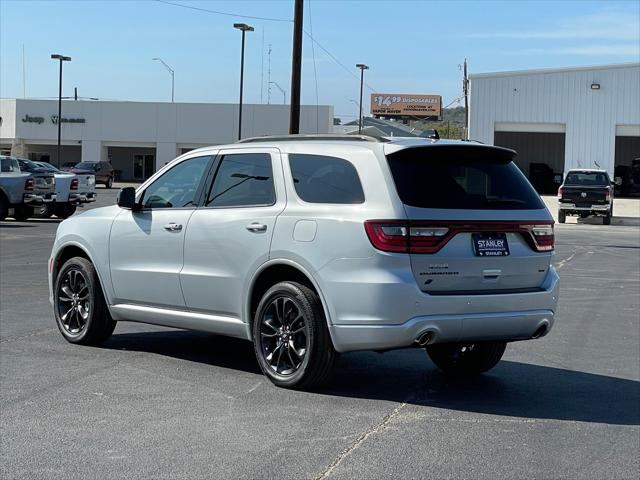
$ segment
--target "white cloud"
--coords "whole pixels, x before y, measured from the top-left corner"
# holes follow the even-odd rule
[[[499,39],[546,39],[550,40],[557,39],[594,39],[623,40],[640,42],[640,20],[636,13],[624,13],[617,11],[605,11],[595,14],[563,19],[551,28],[540,30],[528,30],[524,29],[516,31],[491,32],[470,34],[469,37],[476,38]]]

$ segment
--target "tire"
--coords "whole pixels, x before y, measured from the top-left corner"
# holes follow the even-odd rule
[[[60,204],[56,205],[54,209],[54,213],[57,217],[61,219],[65,219],[69,217],[75,213],[77,208],[76,206],[68,203]]]
[[[566,214],[563,210],[559,210],[558,213],[558,222],[561,223],[565,223],[566,221]]]
[[[14,211],[13,218],[18,221],[24,221],[34,216],[34,208],[30,206],[26,205],[18,205],[14,207]]]
[[[113,184],[113,177],[109,177],[107,180],[106,184],[105,182],[105,186],[107,189],[111,189]]]
[[[107,308],[97,273],[91,262],[83,257],[72,257],[60,269],[55,279],[54,286],[54,313],[57,325],[64,338],[71,343],[85,345],[98,345],[110,337],[116,325],[116,321],[112,319]],[[78,295],[74,299],[73,294]]]
[[[506,342],[480,342],[476,343],[463,343],[437,344],[426,347],[426,351],[433,362],[436,366],[447,374],[460,375],[470,375],[479,374],[487,371],[494,367],[501,359],[506,349]]]
[[[45,204],[41,206],[40,206],[35,209],[35,215],[40,218],[50,218],[54,213],[55,208],[53,205],[49,204]]]
[[[331,378],[338,356],[333,347],[321,303],[317,294],[307,287],[298,283],[286,281],[276,284],[265,293],[258,306],[252,328],[255,353],[262,372],[277,386],[286,388],[311,390],[326,384]]]
[[[8,203],[5,198],[3,194],[0,194],[0,221],[2,221],[6,219],[8,212]]]
[[[603,218],[603,225],[609,225],[611,224],[611,220],[612,216],[610,212],[608,212]]]

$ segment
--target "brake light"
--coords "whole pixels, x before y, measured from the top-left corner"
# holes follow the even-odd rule
[[[541,251],[550,251],[554,250],[554,244],[555,240],[553,223],[549,225],[534,225],[530,227],[535,240],[536,250]]]
[[[564,190],[561,186],[558,190],[557,197],[558,195],[558,199],[562,199],[563,197]]]
[[[436,253],[455,236],[460,233],[488,232],[519,233],[535,251],[542,252],[553,251],[555,242],[553,221],[533,222],[505,221],[501,222],[432,221],[370,220],[365,222],[365,229],[368,237],[374,247],[382,251],[400,253]]]
[[[607,191],[605,195],[605,201],[610,202],[611,198],[611,194],[610,190],[607,190]]]
[[[25,190],[28,191],[32,191],[34,190],[35,182],[33,178],[28,178],[25,182]]]
[[[78,190],[79,183],[78,179],[75,178],[71,180],[70,189],[73,190]]]

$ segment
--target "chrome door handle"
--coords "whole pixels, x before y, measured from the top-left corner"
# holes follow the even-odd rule
[[[267,225],[255,222],[251,223],[251,224],[247,225],[246,229],[250,231],[255,233],[266,232],[267,228]]]
[[[164,226],[164,229],[168,231],[180,231],[182,230],[182,226],[181,224],[177,224],[172,222],[173,223],[169,223]]]

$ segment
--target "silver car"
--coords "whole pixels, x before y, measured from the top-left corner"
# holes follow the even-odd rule
[[[97,344],[109,338],[118,321],[134,321],[217,333],[252,341],[261,370],[277,386],[311,389],[328,381],[339,352],[423,347],[438,368],[455,375],[487,372],[500,360],[508,342],[542,337],[552,329],[558,297],[558,276],[551,262],[554,252],[553,220],[543,202],[513,162],[515,151],[471,142],[418,139],[379,139],[362,136],[294,136],[248,139],[235,144],[194,150],[172,161],[137,189],[125,188],[119,194],[118,205],[94,209],[60,223],[49,264],[50,299],[61,334],[71,343]]]

